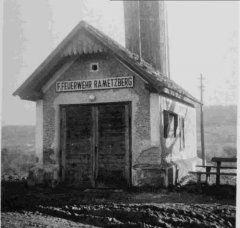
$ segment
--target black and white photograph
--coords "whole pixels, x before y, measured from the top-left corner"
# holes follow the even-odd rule
[[[154,228],[235,228],[240,227],[239,195],[240,191],[237,187],[240,179],[238,170],[239,164],[238,156],[240,124],[239,105],[239,27],[239,1],[183,1],[161,0],[2,0],[1,29],[2,67],[1,88],[1,228],[75,228],[79,227]]]

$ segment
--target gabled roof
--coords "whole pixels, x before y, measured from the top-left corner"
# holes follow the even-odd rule
[[[84,33],[92,38],[97,43],[95,52],[99,52],[106,51],[114,56],[145,80],[152,91],[172,97],[184,102],[191,104],[194,102],[201,103],[185,90],[173,81],[156,70],[148,63],[141,59],[135,54],[131,52],[100,31],[82,20],[59,45],[18,89],[13,94],[21,97],[21,99],[35,101],[42,98],[43,95],[41,91],[42,86],[50,79],[53,74],[64,62],[69,54],[69,53],[80,54],[78,49],[75,50],[70,44],[82,33]],[[80,49],[81,53],[85,53],[85,49]]]

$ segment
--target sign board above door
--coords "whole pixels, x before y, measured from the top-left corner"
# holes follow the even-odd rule
[[[56,82],[56,92],[61,92],[80,91],[92,90],[109,89],[126,88],[130,88],[134,86],[134,83],[133,76],[128,76],[124,77],[119,77],[109,78],[99,79],[85,80],[65,81],[60,81]]]

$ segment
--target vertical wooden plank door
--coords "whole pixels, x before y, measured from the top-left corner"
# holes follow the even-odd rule
[[[93,160],[92,156],[93,152],[93,135],[92,106],[75,105],[70,106],[66,106],[65,110],[66,126],[61,130],[66,132],[61,134],[65,136],[62,143],[65,147],[62,151],[62,161],[64,172],[63,171],[64,181],[66,184],[75,185],[79,185],[83,187],[88,187],[92,186],[93,176],[93,172],[92,168],[93,164]]]
[[[62,121],[61,136],[62,134],[61,142],[62,150],[61,157],[64,181],[68,184],[79,185],[83,187],[90,187],[122,188],[128,186],[130,181],[129,150],[129,106],[126,104],[102,104],[100,105],[77,105],[65,106],[62,110],[62,118],[66,121]]]
[[[98,121],[97,144],[97,170],[96,181],[97,187],[117,187],[122,188],[127,186],[129,179],[129,140],[128,117],[125,110],[128,109],[128,105],[122,104],[112,104],[108,105],[102,105],[98,106],[98,115],[97,117]]]

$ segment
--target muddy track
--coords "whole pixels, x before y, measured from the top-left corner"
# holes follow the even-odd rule
[[[3,192],[2,209],[2,227],[10,228],[11,227],[19,227],[18,224],[24,224],[20,227],[38,227],[42,228],[47,227],[119,227],[159,227],[168,228],[172,227],[201,228],[206,228],[211,227],[222,228],[235,227],[236,208],[234,204],[230,205],[225,201],[219,201],[209,196],[204,196],[200,194],[190,194],[186,192],[149,192],[138,193],[134,192],[96,191],[67,191],[59,192],[43,189],[29,189],[23,188],[21,192],[19,186],[15,186],[11,188],[7,187]],[[215,188],[211,190],[216,194]],[[225,196],[227,191],[223,191]]]
[[[59,207],[53,207],[39,206],[36,211],[51,216],[91,225],[103,227],[163,227],[167,228],[174,227],[184,227],[189,228],[194,227],[199,228],[218,227],[235,227],[235,208],[225,208],[224,206],[216,205],[209,206],[203,205],[187,205],[181,204],[145,205],[133,204],[129,205],[123,204],[110,204],[106,205],[79,205]]]

